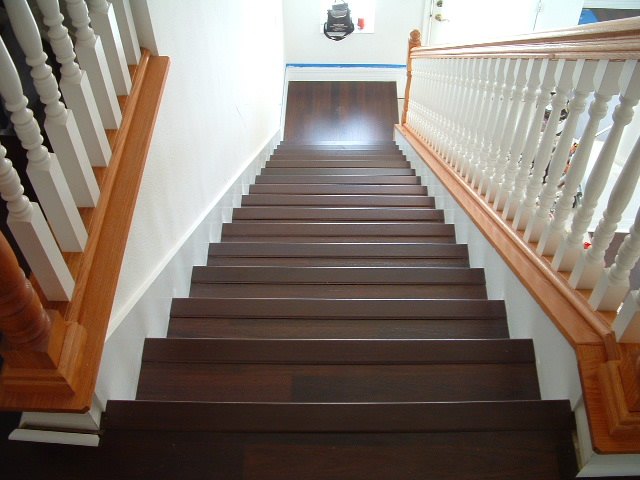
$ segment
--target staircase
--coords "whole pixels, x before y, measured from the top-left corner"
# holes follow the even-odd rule
[[[325,144],[282,143],[222,231],[222,242],[210,246],[207,266],[194,267],[190,297],[173,299],[168,338],[146,340],[136,401],[109,401],[101,450],[127,452],[132,462],[115,462],[108,467],[123,479],[134,468],[138,478],[314,479],[573,479],[577,470],[572,440],[573,421],[568,401],[540,401],[533,346],[529,340],[509,340],[503,302],[487,300],[483,271],[469,267],[466,245],[455,244],[455,235],[395,144],[388,142]]]

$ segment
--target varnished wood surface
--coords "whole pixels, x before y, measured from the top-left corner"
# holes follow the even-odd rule
[[[313,143],[317,141],[329,140],[333,141],[348,140],[368,141],[373,140],[392,140],[393,125],[398,122],[398,110],[396,86],[395,82],[352,82],[348,81],[328,82],[304,81],[306,82],[288,82],[288,88],[284,139],[288,141]]]
[[[45,304],[46,308],[58,309],[71,326],[76,325],[81,328],[68,328],[69,339],[64,345],[78,351],[65,353],[64,363],[71,377],[79,379],[80,383],[73,395],[54,395],[35,392],[15,393],[0,390],[0,406],[5,409],[31,410],[40,409],[55,411],[86,411],[91,407],[106,332],[129,228],[152,134],[169,65],[169,57],[151,57],[149,52],[145,52],[133,78],[134,88],[124,104],[123,120],[120,130],[109,135],[112,141],[112,160],[101,182],[101,195],[97,206],[91,214],[88,242],[84,253],[66,255],[70,269],[76,278],[76,285],[72,301],[67,304]],[[85,335],[80,330],[86,330],[86,342],[82,343]]]

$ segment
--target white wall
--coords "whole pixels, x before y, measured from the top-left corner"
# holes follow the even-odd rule
[[[153,30],[157,54],[171,57],[169,74],[133,219],[109,329],[111,333],[208,212],[227,186],[258,153],[279,129],[280,109],[284,72],[284,55],[282,29],[282,0],[191,0],[177,4],[174,0],[147,0],[150,23],[146,21],[145,31]]]
[[[434,7],[434,14],[443,14],[444,22],[425,21],[425,45],[428,34],[427,30],[431,22],[432,30],[429,37],[431,45],[447,43],[477,42],[538,31],[562,28],[577,25],[584,0],[495,0],[491,2],[479,2],[475,0],[444,0],[443,7]]]
[[[284,12],[285,57],[287,63],[354,64],[406,64],[407,44],[410,30],[421,27],[425,0],[376,0],[375,25],[375,34],[353,34],[338,42],[327,39],[321,31],[322,13],[327,1],[319,0],[283,0]]]

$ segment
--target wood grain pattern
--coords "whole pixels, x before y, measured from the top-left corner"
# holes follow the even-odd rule
[[[0,391],[0,408],[14,410],[39,410],[80,412],[88,410],[91,404],[103,347],[105,335],[132,215],[169,65],[168,57],[152,57],[146,51],[134,77],[134,88],[125,103],[122,126],[115,135],[111,133],[113,155],[102,182],[101,196],[97,206],[91,216],[88,243],[84,254],[68,257],[69,266],[76,272],[76,288],[70,304],[52,304],[47,306],[61,311],[67,323],[80,325],[87,332],[82,359],[82,373],[75,372],[81,382],[74,395],[15,394],[4,390]],[[68,358],[71,368],[80,364]],[[76,340],[68,343],[80,347],[80,342]]]
[[[337,141],[342,140],[357,140],[361,141],[380,140],[391,140],[393,125],[398,122],[398,114],[397,95],[395,82],[354,82],[346,81],[328,82],[304,81],[304,82],[288,82],[287,105],[284,139],[290,141],[313,143],[325,140]]]

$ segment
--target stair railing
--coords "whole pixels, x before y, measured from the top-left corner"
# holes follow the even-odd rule
[[[0,144],[0,193],[7,206],[9,231],[32,273],[28,282],[4,236],[0,237],[0,321],[2,368],[0,379],[0,409],[81,412],[90,408],[108,321],[131,217],[169,61],[140,50],[128,0],[96,1],[67,0],[64,6],[74,30],[71,38],[58,0],[37,0],[37,6],[24,0],[12,0],[3,4],[20,51],[10,51],[0,37],[0,96],[10,116],[11,126],[26,153],[27,177],[21,178]],[[30,108],[14,58],[24,57],[38,97],[44,108],[44,133]],[[25,196],[24,182],[31,183],[38,202]],[[44,42],[49,45],[56,59],[47,57]],[[51,65],[59,67],[57,79]]]
[[[640,19],[635,18],[473,45],[417,47],[410,50],[408,69],[410,73],[405,104],[406,120],[400,129],[423,154],[423,159],[443,175],[441,179],[477,223],[485,222],[485,233],[576,350],[595,443],[601,451],[640,451],[640,293],[630,289],[630,273],[640,257],[640,211],[638,201],[640,170],[640,131],[626,133],[638,139],[616,176],[614,162],[620,162],[619,144],[640,98]],[[605,267],[605,253],[610,247],[625,209],[639,211],[611,266]],[[594,149],[595,139],[611,99],[617,96],[610,129],[599,153]],[[607,205],[592,235],[588,230],[600,201]],[[598,356],[586,347],[599,345]],[[523,256],[515,260],[514,249],[520,249]],[[600,197],[613,184],[607,199]]]

